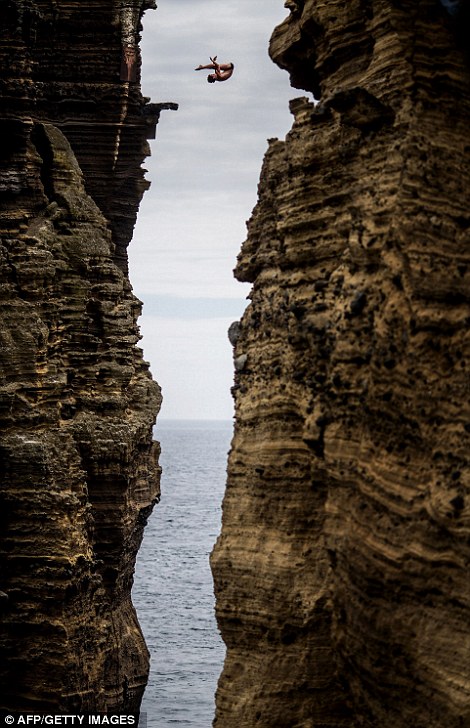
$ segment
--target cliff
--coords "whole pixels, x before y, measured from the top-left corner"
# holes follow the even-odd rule
[[[140,92],[139,24],[148,0],[84,2],[69,0],[6,0],[0,7],[0,172],[0,275],[1,322],[0,407],[1,534],[0,551],[1,626],[0,699],[1,709],[73,711],[138,710],[147,677],[148,656],[130,596],[135,559],[146,520],[159,495],[158,445],[152,441],[152,427],[161,402],[160,392],[136,343],[140,337],[136,321],[141,309],[128,281],[126,253],[141,196],[147,186],[141,166],[161,110],[175,105],[149,105]]]
[[[460,728],[470,725],[470,614],[469,325],[470,269],[469,265],[470,105],[469,65],[461,39],[468,36],[468,17],[454,18],[436,0],[354,0],[350,2],[288,1],[289,17],[274,32],[269,50],[274,61],[289,72],[292,85],[315,94],[318,105],[302,97],[291,102],[294,124],[285,141],[271,140],[261,174],[258,199],[236,267],[237,279],[252,282],[251,301],[239,325],[231,328],[236,370],[234,390],[236,426],[230,455],[221,534],[212,554],[219,626],[228,651],[219,684],[214,725],[221,728],[275,727]]]

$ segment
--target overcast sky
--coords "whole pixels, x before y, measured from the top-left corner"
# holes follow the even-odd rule
[[[250,286],[236,282],[232,273],[240,247],[246,237],[246,223],[257,200],[257,184],[268,137],[284,138],[293,121],[288,109],[288,100],[303,94],[289,85],[288,74],[273,64],[268,55],[269,38],[275,26],[288,15],[283,0],[157,0],[159,8],[144,15],[142,93],[154,102],[172,101],[179,103],[179,111],[162,111],[155,141],[151,141],[152,155],[145,163],[152,186],[143,198],[133,240],[129,247],[131,279],[136,295],[144,302],[144,314],[140,320],[145,358],[150,361],[152,374],[162,387],[164,399],[161,419],[230,419],[234,414],[230,391],[233,381],[232,350],[227,337],[228,325],[242,316]],[[233,77],[224,83],[207,84],[207,71],[194,72],[194,68],[216,54],[220,62],[231,61],[236,65]]]

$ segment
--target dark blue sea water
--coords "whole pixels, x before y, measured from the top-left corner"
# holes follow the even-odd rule
[[[168,421],[157,426],[155,436],[162,444],[162,497],[149,520],[137,562],[133,598],[151,656],[151,669],[149,682],[142,705],[142,711],[147,713],[147,728],[170,728],[174,726],[191,726],[195,728],[210,728],[214,715],[214,695],[226,652],[215,623],[212,575],[209,566],[209,556],[220,529],[221,505],[225,484],[227,455],[232,434],[232,422]]]

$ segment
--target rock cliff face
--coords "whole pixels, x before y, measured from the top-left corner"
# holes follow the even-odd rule
[[[0,706],[9,710],[138,710],[148,671],[148,656],[130,597],[135,559],[145,522],[159,494],[158,445],[152,441],[152,428],[160,403],[160,392],[137,345],[139,334],[136,321],[141,309],[126,275],[126,250],[145,183],[141,166],[162,105],[148,105],[139,92],[139,18],[151,3],[140,0],[87,2],[36,0],[6,0],[0,7],[1,110],[0,161],[0,297],[1,301],[0,434],[0,580],[2,617],[0,675]]]
[[[271,140],[262,171],[258,199],[236,269],[238,279],[253,282],[251,302],[239,326],[234,328],[236,427],[231,451],[221,534],[212,555],[219,625],[228,651],[218,690],[215,727],[272,727],[462,728],[470,725],[470,577],[469,363],[470,89],[468,60],[461,45],[463,13],[457,23],[436,0],[354,0],[287,2],[291,15],[272,34],[271,58],[290,73],[292,85],[315,93],[318,105],[300,97],[290,105],[295,121],[285,141]]]

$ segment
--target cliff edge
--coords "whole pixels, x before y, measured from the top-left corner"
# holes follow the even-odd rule
[[[148,185],[141,167],[161,109],[175,106],[148,104],[140,92],[139,32],[141,15],[152,3],[147,0],[84,2],[69,0],[5,0],[0,7],[0,295],[1,301],[0,432],[0,579],[2,622],[0,637],[0,708],[10,711],[137,711],[147,679],[148,655],[130,597],[135,559],[146,520],[159,495],[158,445],[152,441],[152,427],[161,402],[159,386],[153,381],[137,343],[140,337],[136,321],[141,309],[128,281],[126,251],[142,194]]]
[[[470,72],[462,37],[468,37],[468,17],[451,15],[438,0],[352,0],[348,2],[288,1],[289,17],[273,33],[270,49],[273,60],[290,73],[292,85],[313,93],[320,103],[299,97],[290,104],[295,121],[285,141],[271,140],[261,174],[258,199],[236,269],[238,279],[252,282],[251,302],[238,326],[233,328],[236,424],[229,463],[221,534],[212,554],[217,618],[228,651],[219,684],[214,726],[226,728],[355,728],[461,728],[470,725],[470,624],[469,307]]]

